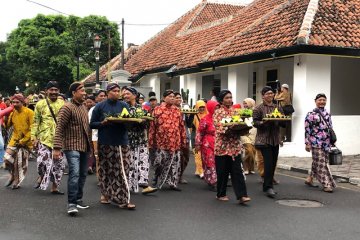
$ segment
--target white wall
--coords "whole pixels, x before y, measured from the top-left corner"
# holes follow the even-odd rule
[[[249,86],[253,82],[248,78],[249,76],[249,65],[247,64],[242,64],[238,65],[230,66],[228,68],[228,87],[231,92],[232,92],[233,100],[234,103],[238,103],[242,104],[243,99],[247,98],[249,96],[248,92]]]
[[[160,99],[162,95],[161,94],[161,86],[160,77],[156,74],[152,74],[154,75],[144,76],[140,81],[140,87],[151,87],[154,92],[155,92],[157,97]]]
[[[331,115],[360,115],[359,99],[358,101],[355,97],[359,95],[360,83],[360,59],[350,58],[336,57],[332,57],[331,72]]]

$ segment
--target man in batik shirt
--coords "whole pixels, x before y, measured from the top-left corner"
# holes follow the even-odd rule
[[[52,150],[53,146],[53,142],[56,126],[56,118],[60,109],[64,104],[64,100],[58,99],[59,91],[59,84],[55,81],[49,81],[46,87],[46,98],[38,102],[35,107],[34,118],[34,123],[31,130],[31,137],[33,142],[33,146],[37,152],[37,169],[39,176],[34,186],[35,189],[39,188],[43,190],[46,190],[50,182],[52,182],[51,193],[63,195],[64,193],[58,190],[62,178],[65,165],[65,159],[63,158],[57,161],[53,161]]]

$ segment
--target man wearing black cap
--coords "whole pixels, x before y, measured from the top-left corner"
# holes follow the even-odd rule
[[[60,110],[57,119],[57,124],[55,132],[53,151],[53,157],[55,161],[61,159],[61,150],[63,150],[65,154],[69,167],[68,192],[68,207],[67,211],[70,216],[75,216],[78,212],[78,208],[83,209],[89,208],[89,206],[85,205],[82,200],[83,194],[83,188],[85,184],[87,171],[87,156],[91,149],[91,131],[89,127],[89,122],[86,108],[83,104],[86,97],[85,89],[83,83],[79,82],[73,82],[68,89],[73,99],[65,104]]]
[[[120,88],[118,84],[114,83],[110,83],[107,87],[107,91],[108,99],[96,105],[93,111],[90,123],[90,127],[93,129],[98,129],[99,176],[101,195],[100,203],[109,204],[112,202],[116,204],[121,208],[134,209],[135,205],[130,203],[130,190],[128,180],[129,172],[130,150],[128,144],[128,132],[124,123],[111,123],[105,118],[108,116],[118,116],[125,109],[129,112],[129,106],[123,101],[119,101],[120,93]]]
[[[51,192],[53,194],[59,194],[63,195],[64,193],[58,190],[62,178],[65,165],[65,159],[63,158],[57,161],[53,161],[52,151],[56,125],[56,118],[61,108],[64,104],[64,100],[58,99],[59,91],[59,86],[57,81],[49,81],[46,87],[46,98],[38,102],[35,107],[34,116],[34,122],[31,129],[31,137],[33,144],[33,146],[37,153],[37,171],[39,176],[34,186],[35,189],[39,189],[46,190],[51,180],[52,183]]]
[[[263,118],[265,118],[266,114],[270,114],[274,111],[277,106],[273,102],[274,96],[274,92],[272,88],[266,85],[261,91],[263,102],[254,109],[253,114],[254,125],[257,129],[257,133],[255,141],[255,145],[261,152],[263,156],[264,160],[264,174],[263,191],[269,198],[274,198],[276,194],[273,189],[273,185],[274,175],[276,167],[278,157],[280,140],[280,128],[278,122],[271,121],[263,121]],[[280,108],[279,111],[283,111]]]

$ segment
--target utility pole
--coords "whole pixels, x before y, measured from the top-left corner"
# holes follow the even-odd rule
[[[111,33],[110,31],[111,29],[109,25],[108,32],[108,57],[107,70],[107,74],[108,84],[111,80],[110,68],[111,54]]]
[[[123,17],[121,23],[122,27],[121,38],[122,39],[121,42],[121,69],[124,70],[124,22],[125,24],[124,19]]]

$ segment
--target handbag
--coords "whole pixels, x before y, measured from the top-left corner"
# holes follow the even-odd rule
[[[290,115],[295,112],[295,111],[292,105],[286,105],[282,107],[283,111],[285,115]]]
[[[342,165],[342,161],[343,157],[342,155],[342,151],[340,150],[336,147],[334,148],[332,148],[329,153],[329,165]]]
[[[322,114],[318,109],[316,112],[319,113],[320,116],[323,121],[327,125],[328,129],[328,131],[330,138],[330,142],[333,146],[336,143],[337,139],[337,137],[332,127],[330,127],[328,123],[324,118]]]

